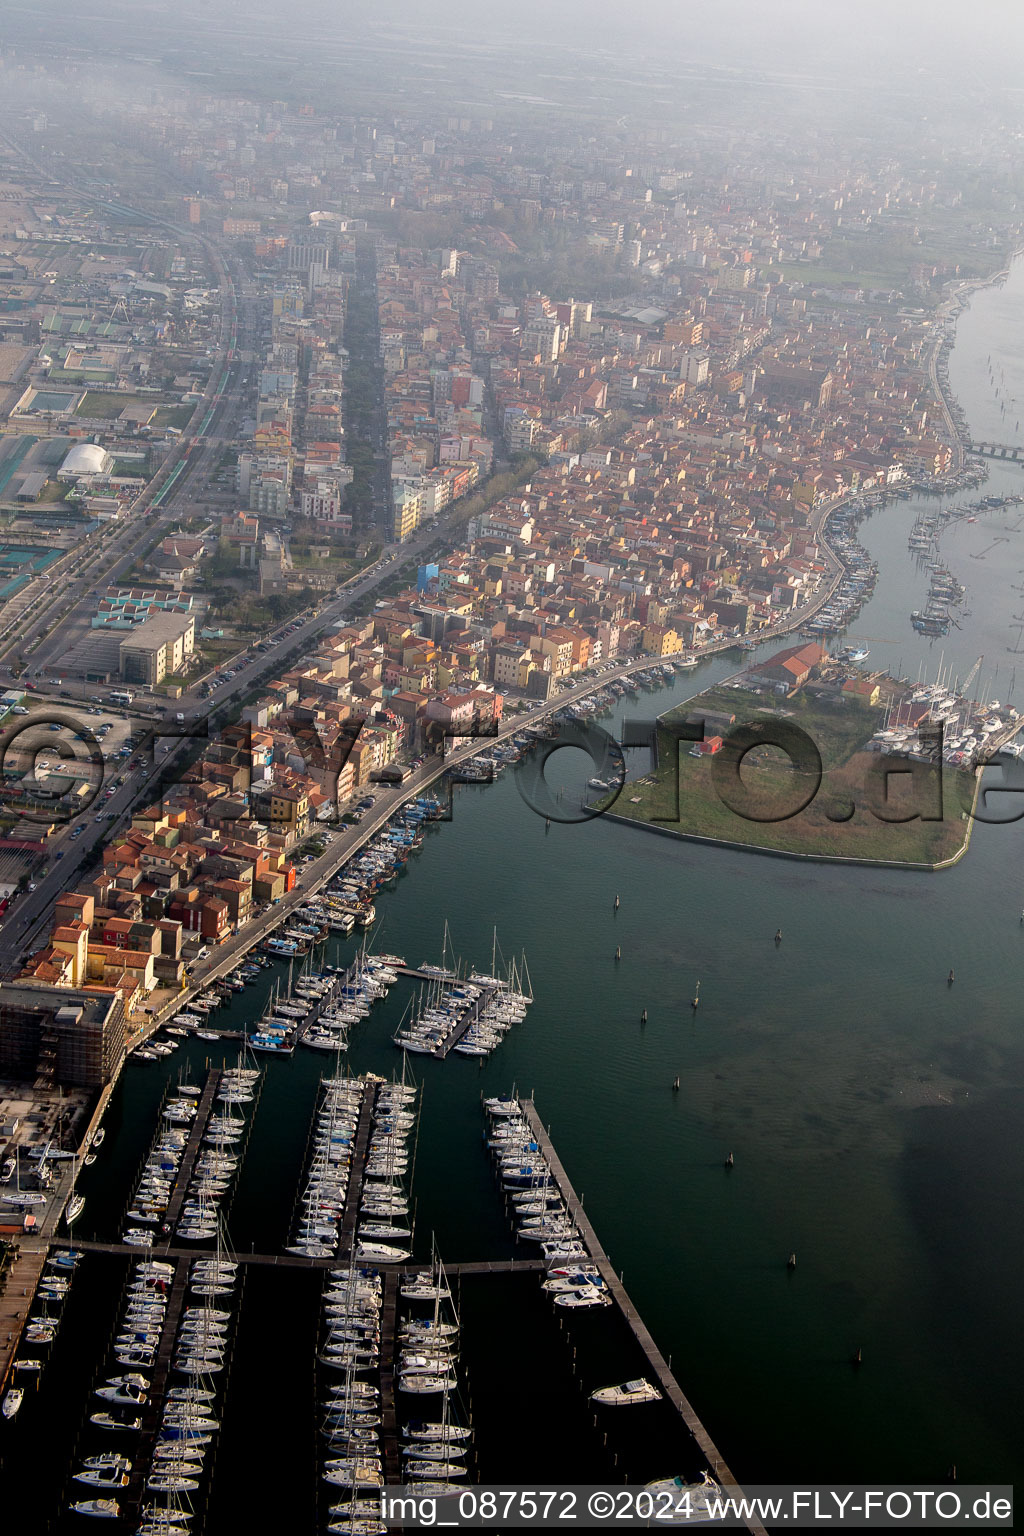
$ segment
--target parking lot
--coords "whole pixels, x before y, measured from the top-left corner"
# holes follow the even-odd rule
[[[142,770],[144,763],[137,750],[147,729],[144,723],[110,710],[108,706],[26,695],[25,705],[10,710],[1,728],[7,746],[3,755],[0,793],[12,810],[27,798],[53,804],[55,817],[62,828],[54,837],[81,835],[81,830],[66,832],[69,813],[81,825],[88,813],[96,817],[127,776]]]

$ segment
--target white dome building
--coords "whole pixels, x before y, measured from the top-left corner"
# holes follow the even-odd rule
[[[81,443],[72,448],[66,457],[57,474],[60,479],[98,478],[108,476],[114,464],[114,458],[99,445],[90,443]]]

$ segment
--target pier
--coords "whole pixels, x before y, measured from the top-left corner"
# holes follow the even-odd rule
[[[190,1181],[203,1136],[210,1117],[221,1076],[221,1069],[209,1069],[199,1102],[196,1115],[192,1122],[184,1153],[165,1213],[164,1224],[169,1231],[176,1225]]]
[[[149,1476],[162,1419],[175,1342],[184,1306],[189,1268],[189,1257],[183,1257],[177,1261],[155,1361],[149,1375],[150,1387],[142,1410],[139,1437],[133,1448],[130,1482],[121,1495],[130,1524],[133,1515],[137,1515],[145,1493],[145,1485]],[[136,1249],[131,1251],[136,1262],[144,1262],[150,1253]]]
[[[199,1255],[191,1246],[175,1242],[172,1232],[191,1180],[223,1075],[218,1069],[208,1070],[167,1210],[167,1225],[151,1250],[116,1242],[77,1241],[70,1235],[39,1234],[23,1241],[23,1257],[33,1265],[37,1278],[49,1251],[72,1248],[84,1254],[100,1253],[123,1260],[126,1278],[134,1265],[154,1257],[175,1265],[153,1366],[145,1371],[150,1383],[128,1484],[122,1492],[125,1529],[139,1516],[160,1435],[192,1264]],[[531,1099],[520,1100],[521,1114],[587,1251],[600,1274],[608,1294],[642,1352],[648,1374],[688,1434],[682,1441],[698,1450],[704,1464],[730,1497],[743,1497],[735,1477],[674,1376],[670,1366],[637,1311],[589,1219]],[[364,1079],[353,1136],[349,1184],[339,1226],[338,1252],[327,1257],[252,1252],[233,1255],[243,1274],[249,1265],[318,1272],[326,1282],[329,1271],[343,1272],[355,1248],[368,1154],[378,1096],[378,1082]],[[401,1484],[403,1467],[397,1367],[400,1350],[400,1289],[403,1276],[433,1272],[430,1264],[406,1260],[384,1267],[379,1349],[380,1451],[387,1486]],[[444,1266],[450,1280],[530,1274],[540,1280],[548,1268],[543,1258],[533,1257],[459,1262]],[[764,1536],[764,1530],[752,1519],[745,1523],[752,1536]],[[480,1006],[493,987],[472,1002]]]
[[[389,1486],[397,1486],[402,1482],[395,1394],[395,1354],[400,1276],[393,1268],[385,1274],[381,1314],[380,1371],[381,1432],[385,1483]]]
[[[56,1250],[72,1248],[79,1253],[100,1253],[130,1261],[139,1262],[148,1257],[163,1261],[209,1257],[209,1251],[168,1245],[155,1246],[151,1249],[142,1249],[121,1243],[109,1243],[91,1240],[61,1242],[35,1248],[32,1253],[42,1262],[51,1246]],[[340,1257],[309,1257],[301,1255],[233,1252],[231,1260],[241,1266],[261,1266],[315,1270],[344,1269]],[[445,1273],[452,1277],[503,1275],[527,1272],[539,1273],[547,1269],[542,1259],[515,1259],[446,1264]],[[428,1274],[432,1271],[430,1263],[405,1262],[386,1272],[403,1275]]]
[[[665,1397],[673,1406],[706,1460],[707,1467],[732,1497],[743,1497],[733,1474],[681,1388],[630,1298],[603,1248],[561,1163],[531,1099],[521,1099],[520,1108],[547,1163],[567,1210],[581,1233],[582,1239],[596,1265],[609,1292],[644,1354],[649,1369]],[[767,1536],[762,1527],[751,1518],[744,1522],[753,1536]]]
[[[7,1267],[5,1288],[0,1298],[0,1394],[12,1383],[26,1388],[30,1383],[26,1380],[14,1381],[22,1373],[15,1373],[8,1379],[32,1302],[43,1271],[48,1247],[28,1248],[21,1242],[16,1253]]]
[[[45,1208],[45,1216],[38,1229],[28,1234],[24,1233],[22,1212],[9,1212],[11,1219],[17,1215],[18,1227],[3,1233],[11,1245],[11,1255],[5,1272],[4,1287],[0,1297],[0,1394],[11,1384],[8,1380],[35,1292],[41,1278],[47,1254],[71,1192],[74,1166],[65,1162]],[[20,1386],[27,1387],[31,1382],[22,1379]]]
[[[376,1098],[376,1085],[368,1082],[364,1086],[353,1146],[350,1173],[342,1219],[339,1229],[338,1253],[334,1264],[351,1256],[355,1239],[370,1136],[373,1120],[373,1110]]]
[[[443,1060],[463,1038],[469,1029],[479,1018],[481,1013],[500,989],[496,983],[472,982],[473,986],[480,987],[480,996],[467,1000],[456,1021],[446,1035],[428,1055]],[[397,974],[426,984],[435,983],[440,988],[450,989],[455,986],[465,984],[465,979],[456,975],[440,976],[422,968],[405,965],[394,965],[393,969]]]
[[[304,999],[310,1002],[310,1008],[306,1018],[296,1021],[295,1034],[297,1044],[319,1020],[324,1009],[335,1006],[339,1000],[339,994],[344,987],[351,986],[358,975],[359,965],[357,960],[350,965],[343,974],[332,976],[328,991],[321,997],[314,999]],[[284,1001],[299,1002],[299,998],[290,991]]]
[[[434,1056],[438,1059],[444,1059],[463,1038],[471,1026],[479,1019],[481,1011],[491,1000],[497,988],[493,986],[482,986],[481,996],[469,1001],[453,1027],[435,1049]]]

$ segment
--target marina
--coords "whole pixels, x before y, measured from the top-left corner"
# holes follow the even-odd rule
[[[428,890],[443,879],[447,911],[462,954],[489,953],[494,920],[528,948],[537,986],[532,1013],[484,1063],[415,1061],[425,1086],[416,1144],[416,1218],[410,1265],[423,1273],[432,1232],[458,1287],[479,1479],[515,1476],[500,1433],[523,1410],[587,1472],[622,1475],[572,1420],[572,1404],[611,1383],[662,1379],[643,1354],[618,1354],[603,1334],[574,1398],[560,1394],[550,1348],[566,1327],[604,1329],[621,1307],[556,1308],[540,1287],[546,1265],[513,1241],[480,1142],[477,1098],[525,1081],[556,1127],[557,1150],[586,1196],[586,1214],[669,1367],[744,1481],[770,1481],[781,1464],[815,1477],[850,1472],[899,1480],[909,1465],[941,1482],[951,1464],[993,1477],[1017,1463],[1011,1426],[1021,1364],[1002,1275],[1017,1269],[1017,1237],[992,1216],[1012,1203],[1021,1062],[1014,994],[1021,981],[1019,905],[1005,896],[1014,829],[978,827],[968,860],[940,877],[760,864],[694,847],[681,862],[612,825],[545,828],[504,776],[459,790],[454,821],[423,840],[421,883],[403,873],[374,896],[379,944],[411,957],[437,953],[440,916]],[[230,1208],[230,1234],[245,1283],[240,1322],[256,1345],[273,1327],[282,1372],[271,1390],[262,1360],[234,1360],[211,1498],[210,1528],[227,1516],[218,1485],[232,1485],[231,1519],[260,1521],[273,1499],[247,1478],[252,1439],[279,1392],[295,1407],[294,1450],[306,1474],[286,1490],[312,1525],[319,1468],[309,1364],[321,1342],[302,1332],[307,1304],[319,1323],[323,1276],[339,1261],[285,1252],[326,1057],[298,1049],[271,1063]],[[140,1253],[116,1241],[165,1094],[181,1072],[199,1087],[209,1057],[229,1068],[287,966],[271,960],[211,1012],[180,1040],[177,1057],[129,1063],[107,1110],[104,1155],[79,1175],[86,1202],[72,1241],[84,1254],[65,1299],[46,1302],[61,1323],[0,1442],[6,1475],[45,1430],[66,1511],[82,1410],[121,1318],[107,1303]],[[893,673],[946,689],[984,654],[988,665],[958,694],[981,702],[1019,606],[1017,568],[988,550],[1005,519],[951,522],[942,547],[949,571],[970,572],[970,616],[939,648],[906,624],[921,585],[906,539],[921,506],[899,499],[869,513],[857,538],[879,571],[872,597],[841,639]],[[392,1075],[405,991],[395,987],[348,1036],[348,1071]],[[487,1341],[496,1305],[530,1380],[527,1398],[516,1397]],[[697,683],[664,684],[659,710],[736,667],[726,658],[702,662]],[[328,930],[324,961],[349,970],[364,933]],[[44,1246],[22,1233],[17,1265],[44,1274]],[[19,1269],[0,1301],[14,1316],[30,1308]],[[1016,495],[1020,469],[993,464],[992,490]],[[970,1299],[950,1327],[950,1306],[963,1293],[965,1247],[971,1252]],[[1012,659],[988,686],[1013,705]],[[609,706],[612,731],[637,701],[626,689]],[[188,1264],[197,1251],[171,1237],[165,1262]],[[778,1423],[771,1405],[781,1391],[794,1406],[794,1422]],[[640,1482],[672,1469],[635,1456]],[[628,1424],[668,1400],[612,1413]],[[568,797],[594,772],[564,776]],[[380,1454],[394,1468],[390,1421]],[[386,1267],[387,1294],[405,1270]],[[699,978],[700,1014],[688,1006]]]
[[[473,1427],[456,1414],[458,1314],[453,1287],[531,1275],[556,1288],[555,1306],[576,1293],[562,1283],[561,1253],[543,1259],[422,1264],[392,1263],[381,1272],[341,1253],[321,1256],[230,1253],[218,1232],[213,1253],[204,1258],[167,1243],[140,1258],[128,1246],[85,1241],[73,1248],[55,1245],[50,1263],[79,1267],[99,1255],[119,1257],[130,1274],[121,1326],[136,1330],[140,1358],[129,1362],[122,1347],[115,1356],[119,1370],[94,1390],[102,1405],[91,1417],[99,1447],[127,1435],[128,1454],[103,1449],[85,1458],[77,1475],[111,1497],[111,1517],[128,1530],[179,1526],[203,1530],[203,1506],[194,1499],[216,1461],[210,1449],[220,1427],[232,1302],[241,1272],[318,1268],[324,1276],[324,1332],[320,1354],[325,1519],[332,1531],[364,1518],[379,1485],[421,1479],[456,1490],[471,1464]],[[632,1306],[530,1101],[488,1100],[493,1122],[511,1131],[522,1118],[583,1242],[579,1264],[597,1266],[611,1301],[626,1322],[660,1387],[632,1394],[643,1404],[672,1403],[687,1437],[710,1468],[699,1482],[677,1477],[677,1485],[711,1493],[734,1486],[731,1474]],[[391,1138],[393,1121],[415,1100],[415,1089],[372,1078],[323,1080],[326,1093],[348,1104],[355,1136],[351,1166],[374,1172],[374,1136]],[[221,1076],[211,1070],[199,1103],[207,1122]],[[436,1420],[409,1417],[425,1393]],[[351,1183],[350,1207],[359,1205],[366,1184]],[[73,1496],[67,1509],[76,1514],[83,1501]],[[358,1133],[373,1124],[370,1137]]]

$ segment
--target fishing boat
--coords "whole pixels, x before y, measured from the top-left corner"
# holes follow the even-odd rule
[[[607,1406],[630,1406],[660,1400],[662,1395],[659,1389],[645,1379],[641,1378],[628,1381],[624,1383],[599,1389],[590,1394],[590,1401]]]

